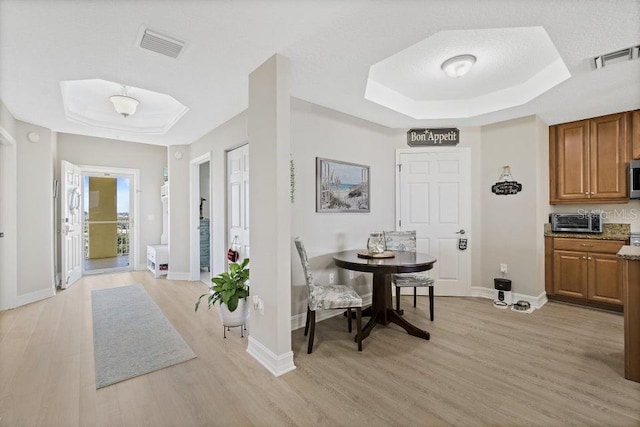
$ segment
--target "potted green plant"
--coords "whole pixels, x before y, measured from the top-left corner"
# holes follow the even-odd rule
[[[218,306],[220,317],[224,327],[244,326],[249,318],[249,305],[247,298],[249,295],[249,285],[247,284],[250,275],[250,271],[247,267],[250,258],[246,258],[240,263],[230,263],[228,270],[212,278],[208,293],[200,295],[195,304],[195,311],[197,311],[203,297],[208,296],[208,305],[209,309],[214,304]]]

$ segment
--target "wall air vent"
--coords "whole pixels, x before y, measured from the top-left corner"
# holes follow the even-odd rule
[[[185,43],[172,37],[161,34],[148,29],[145,29],[141,36],[139,46],[144,49],[152,51],[173,58],[177,58],[183,50]]]
[[[609,65],[614,63],[621,62],[629,60],[638,59],[640,51],[640,45],[636,46],[601,55],[593,58],[593,62],[595,69],[599,69],[604,67],[605,65]]]

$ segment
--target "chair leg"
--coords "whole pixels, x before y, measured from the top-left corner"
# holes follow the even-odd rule
[[[311,312],[309,308],[307,308],[307,312],[305,325],[304,336],[308,336],[310,317],[310,312]]]
[[[413,305],[415,309],[417,306],[417,287],[414,287],[413,289],[414,293],[413,298]]]
[[[429,294],[430,314],[430,320],[433,321],[434,319],[434,297],[433,286],[429,286]]]
[[[396,286],[395,288],[396,292],[396,310],[399,314],[400,310],[400,287]]]
[[[226,340],[226,333],[227,329],[224,325],[223,328],[223,335]]]
[[[356,323],[357,335],[358,351],[362,351],[362,311],[361,307],[357,307],[356,310]]]
[[[348,329],[348,332],[351,333],[352,331],[352,312],[351,308],[347,308]]]
[[[315,311],[310,311],[310,332],[308,344],[308,349],[307,353],[310,354],[312,353],[314,339],[315,331]]]

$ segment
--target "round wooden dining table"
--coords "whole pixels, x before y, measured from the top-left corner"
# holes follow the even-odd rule
[[[393,258],[364,258],[357,256],[363,250],[349,250],[333,254],[333,258],[337,266],[349,270],[373,273],[372,307],[363,314],[372,316],[362,331],[362,339],[366,339],[377,324],[387,325],[392,322],[406,330],[408,334],[428,340],[430,339],[430,334],[425,330],[419,328],[409,322],[393,309],[391,291],[391,274],[419,272],[432,269],[437,259],[431,255],[415,252],[395,251]]]

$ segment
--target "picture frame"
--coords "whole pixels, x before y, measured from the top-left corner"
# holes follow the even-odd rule
[[[318,157],[316,157],[316,212],[321,213],[370,213],[370,166]]]

